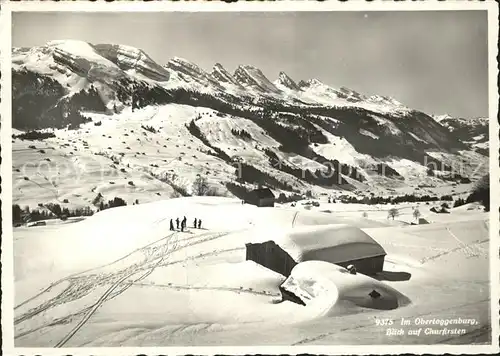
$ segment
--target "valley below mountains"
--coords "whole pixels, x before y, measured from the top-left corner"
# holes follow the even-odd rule
[[[174,196],[196,195],[192,185],[201,175],[208,182],[210,194],[243,198],[248,191],[259,185],[267,186],[283,198],[294,196],[395,196],[409,194],[434,196],[467,194],[477,179],[488,173],[488,118],[454,118],[447,115],[433,115],[409,108],[393,98],[375,95],[367,96],[345,87],[333,88],[317,79],[294,80],[282,71],[274,82],[259,69],[250,65],[239,65],[232,74],[217,62],[210,72],[182,58],[174,58],[162,66],[141,50],[124,45],[98,44],[66,40],[50,42],[41,47],[14,48],[12,53],[13,203],[33,207],[50,202],[64,203],[71,208],[98,206],[99,202],[119,197],[130,203],[158,200]]]

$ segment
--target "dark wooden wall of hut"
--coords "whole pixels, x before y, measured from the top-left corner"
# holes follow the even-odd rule
[[[268,241],[263,243],[253,243],[246,244],[246,260],[251,260],[286,277],[290,275],[292,269],[297,264],[289,254],[272,241]]]

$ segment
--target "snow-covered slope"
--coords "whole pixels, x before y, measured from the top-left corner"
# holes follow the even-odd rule
[[[106,210],[78,223],[14,229],[15,294],[14,325],[15,345],[19,347],[177,346],[266,345],[392,344],[491,343],[487,213],[461,212],[461,221],[415,226],[385,226],[368,228],[363,230],[382,245],[387,253],[383,272],[373,278],[362,275],[351,275],[338,266],[315,261],[297,264],[289,280],[245,258],[245,244],[261,236],[270,222],[284,229],[325,220],[325,215],[334,222],[336,214],[308,213],[298,222],[293,211],[284,217],[282,209],[242,205],[239,200],[215,197],[173,199]],[[397,325],[406,330],[403,336],[390,335],[375,321],[385,319],[398,320],[402,319],[447,320],[452,323],[460,317],[463,322],[446,326],[448,334],[424,332],[418,338],[407,333],[416,326]],[[305,306],[281,299],[279,287],[283,284],[309,300]],[[169,231],[169,220],[186,215],[188,222],[187,232]],[[193,218],[203,219],[202,229],[191,228]],[[377,301],[368,295],[374,290],[383,295]],[[359,211],[354,221],[365,223],[370,220],[359,218]],[[443,326],[427,325],[422,327],[439,330]],[[465,330],[453,334],[452,329]]]
[[[138,81],[153,85],[163,82],[168,81],[170,73],[157,64],[146,54],[140,50],[129,46],[105,44],[90,44],[82,41],[72,40],[58,40],[49,42],[44,46],[38,47],[13,49],[12,60],[12,68],[15,73],[34,73],[54,80],[61,85],[64,94],[72,95],[78,93],[83,93],[91,88],[96,90],[102,102],[107,109],[116,111],[116,107],[122,107],[124,103],[118,98],[117,90],[130,91],[129,84]]]
[[[454,132],[463,129],[474,130],[483,129],[488,126],[489,122],[488,118],[479,117],[475,118],[461,118],[453,117],[449,115],[445,114],[446,115],[441,115],[433,116],[436,121],[447,128],[452,132]]]
[[[194,81],[199,84],[205,86],[214,86],[221,89],[218,81],[213,78],[199,67],[195,64],[188,61],[182,58],[176,57],[168,62],[165,67],[176,72],[180,74],[181,78],[185,81]]]
[[[279,75],[278,79],[274,82],[274,85],[279,88],[287,89],[295,91],[300,91],[301,89],[295,81],[288,76],[285,72],[280,72]]]
[[[214,79],[220,83],[225,86],[230,85],[235,86],[240,90],[244,91],[244,88],[220,63],[216,63],[213,68],[211,75]]]
[[[213,92],[228,90],[227,84],[240,95],[247,96],[273,98],[277,100],[296,100],[303,105],[322,106],[358,107],[377,112],[405,115],[413,111],[393,98],[377,95],[367,96],[350,89],[343,87],[336,89],[316,79],[302,80],[297,83],[284,72],[280,72],[278,79],[273,84],[260,69],[250,65],[240,65],[232,76],[220,63],[216,64],[210,74],[188,60],[176,57],[167,62],[166,66],[161,66],[141,50],[130,46],[114,44],[94,44],[73,40],[59,40],[49,42],[44,46],[29,48],[13,48],[13,70],[25,69],[54,77],[74,92],[83,89],[87,83],[77,83],[83,78],[90,82],[114,82],[124,78],[155,83],[170,88],[188,83],[192,84],[191,89],[206,91],[208,86]]]
[[[33,72],[47,75],[55,79],[72,92],[77,92],[87,87],[91,79],[93,73],[100,72],[101,76],[105,70],[110,77],[116,78],[120,78],[125,75],[121,69],[113,63],[98,55],[90,45],[84,42],[66,41],[53,41],[42,47],[24,48],[14,49],[12,55],[12,67],[13,71],[17,71],[28,70]]]
[[[239,177],[239,162],[243,162],[263,172],[262,179],[278,193],[293,190],[304,193],[309,190],[319,194],[330,194],[335,191],[359,189],[384,194],[395,188],[402,192],[412,192],[419,184],[453,193],[451,184],[427,173],[427,168],[420,163],[404,159],[379,159],[358,152],[346,139],[324,132],[328,142],[311,148],[325,159],[339,161],[357,169],[366,179],[362,182],[349,178],[349,168],[342,175],[351,185],[339,185],[335,180],[331,186],[305,180],[300,171],[307,168],[312,172],[327,168],[323,160],[280,150],[280,143],[252,120],[200,107],[172,104],[157,107],[150,106],[133,112],[127,110],[111,116],[103,114],[86,114],[94,120],[75,130],[53,130],[55,137],[42,140],[13,139],[13,201],[23,207],[28,205],[32,208],[51,202],[70,208],[93,206],[94,199],[100,194],[105,202],[119,196],[128,203],[160,200],[175,195],[178,190],[190,192],[198,174],[208,179],[208,183],[221,195],[230,194],[226,185]],[[477,167],[473,164],[481,161],[482,155],[464,152],[457,156],[434,153],[429,153],[449,165],[459,159],[470,164],[462,167],[461,173],[473,178],[487,172],[487,165]],[[396,170],[402,177],[379,174],[384,164]],[[203,133],[202,141],[187,128],[192,123]],[[295,168],[300,174],[294,176],[284,166]],[[273,152],[280,160],[271,159],[268,152]],[[223,158],[216,150],[225,154],[229,159]],[[245,132],[249,138],[241,136],[238,132]],[[254,185],[242,182],[249,189]]]
[[[255,91],[261,94],[280,94],[279,90],[269,80],[262,72],[261,70],[253,66],[249,65],[240,65],[236,70],[233,76],[238,83],[250,90]]]
[[[468,145],[477,152],[488,155],[489,145],[489,118],[478,117],[476,118],[458,118],[446,114],[442,115],[438,115],[434,116],[434,119]]]
[[[76,196],[71,199],[85,205],[101,190],[130,201],[158,199],[181,187],[189,191],[197,173],[202,174],[223,194],[235,194],[227,186],[250,189],[259,183],[270,186],[275,192],[329,194],[333,191],[369,190],[381,194],[398,191],[408,192],[420,185],[439,188],[466,178],[475,180],[482,171],[469,169],[478,164],[487,170],[487,157],[480,154],[469,154],[467,143],[426,114],[406,108],[394,99],[381,96],[367,96],[345,87],[336,89],[315,79],[296,82],[282,71],[276,81],[271,82],[260,69],[250,65],[240,65],[232,75],[219,63],[209,73],[186,59],[173,58],[162,67],[141,50],[124,45],[96,44],[68,40],[49,42],[46,46],[13,49],[13,127],[22,130],[49,129],[56,137],[31,141],[14,137],[14,178],[22,189],[14,191],[15,202],[32,206],[48,200],[54,187],[45,187],[53,165],[80,166],[73,161],[87,162],[82,166],[94,167],[84,174],[83,185],[76,187],[72,178],[75,168],[59,173],[58,196]],[[467,169],[453,177],[439,175],[460,158]],[[100,170],[116,175],[120,180],[101,187],[96,180]],[[247,165],[244,176],[238,177],[237,163]],[[428,175],[428,163],[436,164],[435,174]],[[38,168],[29,168],[30,162],[48,162]],[[171,181],[174,172],[177,183]]]
[[[319,103],[325,105],[345,107],[358,107],[377,112],[385,113],[390,112],[403,114],[411,110],[393,98],[375,95],[375,96],[368,97],[348,88],[344,87],[337,89],[331,87],[323,83],[317,79],[311,79],[306,81],[300,81],[298,85],[302,92],[301,95],[305,100]]]
[[[139,75],[148,79],[161,82],[169,80],[169,72],[165,70],[155,62],[143,51],[130,46],[106,44],[97,44],[93,46],[98,53],[109,60],[114,63],[129,74],[135,75]]]
[[[332,88],[327,85],[316,79],[312,79],[305,81],[300,81],[298,84],[301,89],[305,92],[304,96],[316,101],[328,105],[332,105],[339,104],[342,102],[339,99],[343,97],[341,92]]]

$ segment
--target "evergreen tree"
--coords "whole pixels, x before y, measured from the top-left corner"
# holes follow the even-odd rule
[[[15,223],[19,223],[22,222],[22,211],[21,207],[17,204],[13,204],[15,205],[12,205],[13,222]]]

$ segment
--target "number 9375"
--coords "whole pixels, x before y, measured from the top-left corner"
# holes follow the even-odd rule
[[[382,319],[376,318],[375,321],[376,325],[379,326],[390,326],[394,324],[394,321],[392,319],[388,319],[386,318]]]

